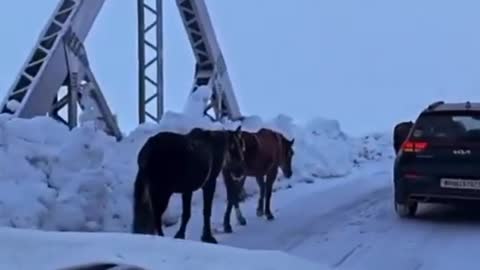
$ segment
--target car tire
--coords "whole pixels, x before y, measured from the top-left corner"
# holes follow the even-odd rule
[[[418,208],[418,204],[417,202],[401,203],[395,202],[395,211],[399,217],[403,218],[414,217],[416,214]]]

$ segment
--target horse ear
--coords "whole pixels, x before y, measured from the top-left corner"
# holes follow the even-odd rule
[[[239,125],[235,131],[236,133],[240,133],[241,131],[241,125]]]
[[[293,145],[295,140],[295,138],[293,138],[290,142],[289,140],[290,145]]]

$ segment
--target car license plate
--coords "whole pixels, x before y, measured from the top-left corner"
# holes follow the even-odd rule
[[[442,180],[441,178],[440,186],[443,188],[466,189],[480,190],[480,180],[474,180],[460,179],[444,178]]]

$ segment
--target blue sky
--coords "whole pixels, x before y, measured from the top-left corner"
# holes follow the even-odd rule
[[[411,118],[427,103],[437,99],[456,100],[478,100],[480,96],[480,20],[477,13],[480,8],[479,0],[394,0],[352,0],[330,1],[323,0],[265,1],[252,0],[234,1],[206,0],[222,50],[225,56],[232,81],[243,113],[271,117],[279,113],[288,114],[301,123],[320,116],[339,120],[344,130],[352,134],[358,134],[374,130],[390,130],[396,121]],[[119,114],[120,124],[125,131],[134,128],[137,120],[136,21],[136,1],[109,1],[104,6],[87,40],[90,62],[113,110]],[[0,10],[0,35],[3,41],[0,47],[0,94],[4,95],[31,49],[37,37],[57,3],[57,0],[29,1],[29,9],[23,8],[24,1],[6,1]],[[192,84],[193,56],[173,0],[165,2],[165,93],[166,109],[181,110]]]

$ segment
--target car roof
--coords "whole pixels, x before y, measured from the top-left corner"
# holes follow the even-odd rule
[[[424,110],[424,112],[428,112],[447,111],[480,111],[480,102],[458,102],[446,103],[442,101],[438,101],[431,104]]]

